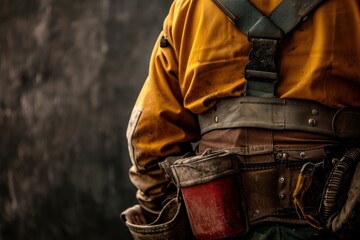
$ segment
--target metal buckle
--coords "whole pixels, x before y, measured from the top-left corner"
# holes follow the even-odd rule
[[[246,79],[256,78],[260,78],[266,80],[278,80],[278,68],[276,64],[276,58],[277,52],[278,40],[274,39],[251,38],[252,48],[249,57],[250,61],[246,64],[245,71],[245,75]]]
[[[302,167],[300,171],[300,174],[303,176],[312,177],[316,169],[317,168],[322,166],[323,164],[323,162],[314,163],[312,162],[307,162],[309,163],[305,163]]]
[[[246,84],[245,91],[245,95],[249,96],[270,97],[274,97],[275,93],[275,85],[278,80],[278,69],[276,61],[277,55],[277,49],[279,40],[274,39],[252,38],[251,37],[252,47],[249,57],[250,61],[246,64],[244,73],[245,73]]]

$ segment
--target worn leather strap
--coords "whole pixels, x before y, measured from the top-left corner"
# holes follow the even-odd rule
[[[202,134],[217,129],[248,127],[260,128],[278,130],[295,130],[323,134],[329,136],[351,139],[360,139],[360,109],[350,108],[344,108],[339,110],[327,107],[318,103],[311,101],[290,99],[247,97],[237,97],[235,98],[228,98],[219,100],[215,107],[199,115],[199,122]]]

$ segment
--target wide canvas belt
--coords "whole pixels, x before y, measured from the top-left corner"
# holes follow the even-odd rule
[[[248,127],[260,128],[278,130],[295,130],[323,134],[329,136],[352,139],[360,139],[360,109],[349,108],[333,109],[312,101],[274,98],[261,98],[248,96],[244,97],[228,98],[219,100],[215,107],[199,115],[199,122],[202,134],[217,129]]]

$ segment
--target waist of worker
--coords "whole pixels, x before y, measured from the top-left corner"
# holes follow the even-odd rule
[[[251,155],[243,155],[241,148],[236,148],[223,149],[235,153],[239,166],[237,173],[240,174],[240,182],[239,191],[243,194],[247,215],[250,225],[254,225],[266,222],[282,222],[296,224],[308,224],[305,220],[299,218],[294,207],[293,200],[293,195],[301,168],[305,163],[312,162],[320,167],[319,163],[324,163],[334,157],[338,157],[338,146],[327,145],[310,148],[297,148],[290,149],[288,148],[280,149],[271,153],[267,153]],[[314,184],[311,185],[307,193],[303,196],[304,206],[307,212],[314,214],[318,211],[325,182],[325,177],[321,169],[315,172],[314,177]]]
[[[292,195],[296,186],[297,180],[300,170],[304,164],[309,162],[318,163],[328,163],[334,158],[339,158],[343,150],[343,146],[340,142],[333,138],[313,133],[306,133],[294,131],[278,131],[254,128],[234,128],[230,129],[221,129],[208,132],[204,134],[198,145],[198,150],[201,154],[205,149],[220,150],[225,150],[236,154],[241,178],[241,190],[244,195],[245,203],[250,224],[252,225],[264,222],[290,222],[296,224],[306,224],[306,220],[300,220],[297,215],[293,203]],[[324,175],[321,171],[316,174],[316,178],[308,193],[304,195],[304,207],[309,211],[313,213],[317,211],[325,182]]]
[[[291,99],[269,98],[247,97],[236,97],[234,98],[226,98],[219,100],[215,106],[207,111],[199,115],[199,123],[202,134],[218,129],[223,129],[245,127],[279,130],[291,130],[315,133],[335,137],[349,139],[360,139],[360,109],[356,108],[348,108],[334,109],[312,101]]]

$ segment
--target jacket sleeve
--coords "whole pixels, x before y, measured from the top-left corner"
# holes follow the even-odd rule
[[[176,12],[184,10],[183,1],[177,1],[175,0],[164,23],[164,27],[154,47],[150,62],[149,73],[133,109],[130,119],[127,131],[128,146],[131,160],[133,165],[130,169],[130,179],[138,190],[136,196],[141,206],[148,211],[154,213],[158,213],[167,194],[166,190],[169,182],[159,168],[158,163],[168,156],[181,155],[190,149],[190,143],[198,140],[200,134],[196,116],[183,107],[183,97],[178,77],[178,54],[174,45],[175,42],[171,33]],[[160,47],[160,40],[165,37],[169,45],[165,47]]]

